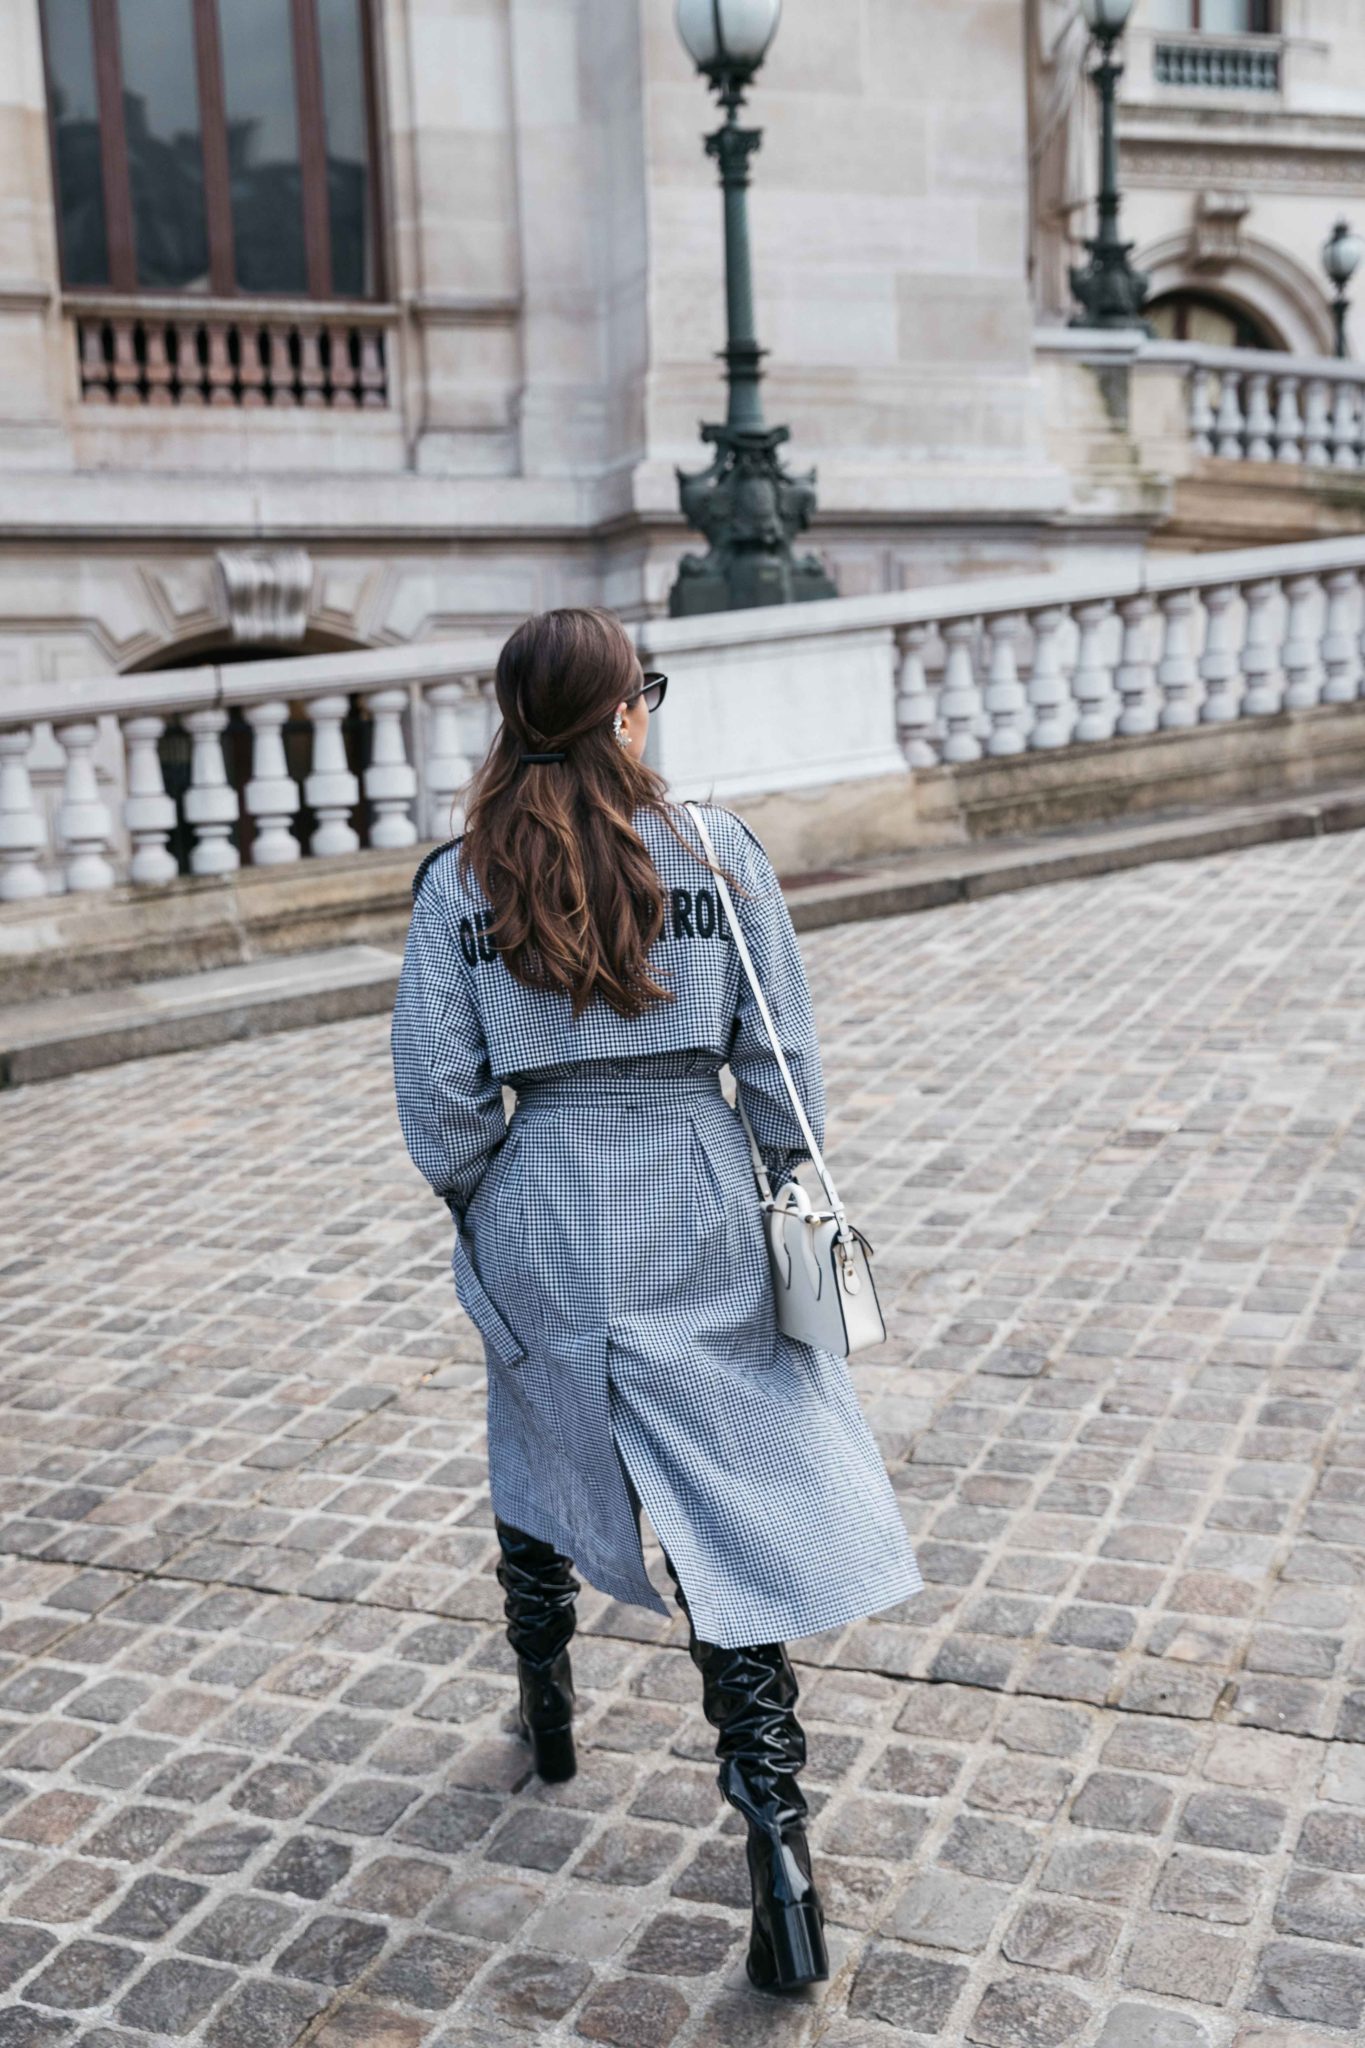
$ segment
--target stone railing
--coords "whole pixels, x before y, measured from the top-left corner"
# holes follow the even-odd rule
[[[648,624],[639,634],[649,664],[671,671],[692,700],[686,719],[661,718],[659,764],[677,786],[711,786],[722,798],[886,772],[879,740],[884,702],[898,742],[898,762],[915,771],[1149,735],[1356,701],[1365,681],[1365,538],[1197,556],[1151,556],[1132,575],[1101,571],[1002,579],[707,620]],[[770,772],[760,780],[754,765],[766,751]]]
[[[1281,82],[1281,51],[1274,37],[1253,34],[1244,38],[1191,36],[1187,39],[1162,35],[1153,48],[1153,77],[1157,84],[1187,89],[1279,93]]]
[[[805,799],[825,788],[882,782],[877,802],[895,801],[908,776],[968,772],[980,760],[1140,740],[1155,734],[1355,703],[1365,678],[1365,538],[1218,555],[1152,558],[1131,576],[1105,571],[1013,578],[640,626],[641,655],[674,679],[666,709],[651,729],[650,756],[681,794]],[[258,867],[409,845],[448,832],[461,790],[493,729],[488,683],[497,646],[448,644],[47,684],[0,700],[0,899],[172,881],[181,870],[172,838],[188,840],[182,863],[192,876],[228,876],[246,859]],[[188,783],[177,805],[164,772],[169,740],[189,745]],[[245,769],[230,776],[223,741],[230,728]]]
[[[1365,363],[1315,357],[1300,358],[1264,350],[1226,350],[1202,345],[1173,343],[1150,345],[1137,360],[1145,367],[1169,363],[1185,369],[1189,434],[1196,453],[1230,460],[1359,468],[1365,463]]]
[[[279,301],[195,300],[186,296],[116,298],[69,295],[64,304],[74,326],[81,396],[85,403],[116,406],[381,409],[390,404],[390,352],[394,315],[392,308]]]
[[[109,889],[120,878],[135,884],[167,884],[181,871],[170,842],[181,833],[189,840],[186,867],[192,876],[230,875],[246,858],[259,867],[350,854],[368,847],[396,848],[447,834],[456,797],[487,745],[492,717],[484,684],[497,657],[496,643],[468,649],[436,644],[364,653],[97,678],[45,687],[30,699],[10,697],[0,707],[0,900]],[[235,786],[224,749],[230,725],[246,729],[249,778]],[[170,740],[180,740],[189,756],[186,785],[178,801],[169,790],[166,761]],[[49,733],[61,763],[52,807],[43,801],[40,747]],[[301,721],[307,730],[307,771],[291,774],[284,729]],[[356,713],[364,736],[363,764],[354,765]]]

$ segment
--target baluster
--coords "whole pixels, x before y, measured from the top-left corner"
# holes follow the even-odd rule
[[[1079,643],[1071,687],[1078,714],[1071,738],[1078,742],[1093,742],[1110,738],[1114,732],[1115,712],[1110,667],[1103,658],[1102,652],[1106,625],[1112,608],[1106,599],[1077,606],[1074,613],[1079,629]]]
[[[1188,391],[1188,426],[1195,452],[1202,455],[1211,455],[1213,451],[1214,410],[1210,399],[1211,373],[1205,366],[1195,366],[1190,373]]]
[[[1158,601],[1163,621],[1163,646],[1157,669],[1157,681],[1162,700],[1159,722],[1161,729],[1190,727],[1196,724],[1195,690],[1198,678],[1193,642],[1194,592],[1185,590],[1162,594]]]
[[[108,856],[113,844],[113,820],[108,806],[101,795],[93,756],[98,737],[98,726],[92,718],[54,724],[54,734],[64,753],[66,763],[62,797],[56,819],[59,838],[63,850],[66,887],[75,894],[101,891],[112,887],[116,877]]]
[[[1270,377],[1269,372],[1253,371],[1248,374],[1246,382],[1246,458],[1251,461],[1269,461],[1273,459],[1273,439],[1275,423],[1269,397]]]
[[[1326,465],[1330,458],[1328,439],[1330,428],[1329,386],[1323,378],[1308,379],[1304,389],[1305,409],[1305,438],[1304,459],[1307,464]]]
[[[908,764],[912,769],[936,765],[939,756],[933,743],[934,707],[925,672],[924,649],[930,637],[929,627],[920,624],[898,629],[896,635],[899,660],[896,699],[896,717],[898,736]]]
[[[364,701],[373,718],[370,763],[363,776],[364,791],[374,813],[369,835],[370,845],[380,848],[400,848],[416,843],[416,830],[409,812],[416,789],[416,774],[407,761],[402,721],[407,696],[404,690],[396,688],[368,694]]]
[[[387,375],[384,354],[385,343],[383,333],[377,328],[363,328],[358,331],[360,352],[359,379],[362,406],[366,408],[384,408],[387,403]]]
[[[1334,466],[1349,469],[1359,466],[1357,443],[1360,419],[1360,388],[1345,378],[1340,378],[1335,385],[1331,428],[1332,462]]]
[[[248,706],[244,715],[253,732],[252,775],[244,790],[245,805],[255,827],[251,850],[251,863],[261,866],[292,863],[300,858],[301,847],[289,827],[299,808],[299,787],[288,773],[282,733],[289,714],[288,704],[280,699]]]
[[[264,357],[265,333],[253,323],[244,323],[238,328],[238,336],[241,394],[240,402],[244,408],[258,409],[266,405],[265,382],[266,375]]]
[[[997,616],[986,621],[986,632],[989,645],[988,672],[983,702],[990,724],[986,745],[986,752],[993,757],[1018,755],[1026,750],[1026,730],[1027,698],[1019,678],[1015,643],[1022,627],[1022,616],[1016,613]]]
[[[214,407],[231,406],[234,402],[233,375],[228,328],[220,322],[211,322],[207,328],[207,357],[206,376],[209,406]]]
[[[983,708],[974,668],[972,647],[976,634],[975,621],[955,620],[943,625],[941,630],[947,653],[945,671],[940,694],[940,712],[947,730],[941,757],[947,763],[958,764],[978,760],[983,750],[976,732]]]
[[[291,347],[291,328],[282,324],[272,324],[268,330],[269,365],[271,386],[270,403],[275,409],[296,409],[298,402],[296,376]]]
[[[203,329],[197,321],[181,321],[175,326],[176,356],[180,385],[179,403],[183,407],[202,408],[205,403],[206,360],[207,344],[203,339]]]
[[[122,319],[111,322],[113,341],[112,379],[116,404],[127,406],[137,405],[142,402],[140,387],[141,370],[136,353],[135,324],[132,320]]]
[[[1327,597],[1325,624],[1321,652],[1325,677],[1320,702],[1333,704],[1353,702],[1359,693],[1360,671],[1360,650],[1353,626],[1357,614],[1360,571],[1355,568],[1332,571],[1325,578]]]
[[[81,393],[83,401],[95,404],[110,404],[110,373],[104,345],[104,323],[96,318],[79,322]]]
[[[325,407],[324,374],[320,344],[320,327],[315,323],[309,322],[298,326],[299,360],[298,380],[301,391],[302,404],[306,408]]]
[[[173,403],[171,388],[173,371],[167,348],[167,328],[162,320],[150,320],[145,328],[147,403],[152,406],[166,407]]]
[[[1263,579],[1246,586],[1247,625],[1242,655],[1242,667],[1245,680],[1241,709],[1242,716],[1270,715],[1281,708],[1284,685],[1276,633],[1276,617],[1281,591],[1279,579]]]
[[[334,326],[326,331],[327,357],[330,379],[330,401],[333,408],[341,410],[355,409],[358,403],[358,370],[352,355],[352,334],[349,328]]]
[[[475,769],[463,742],[462,728],[466,689],[461,681],[453,680],[431,685],[424,694],[428,708],[426,743],[426,792],[428,813],[424,828],[428,837],[441,840],[458,832],[462,822],[457,813],[457,799]]]
[[[1071,705],[1060,657],[1060,635],[1068,613],[1061,606],[1042,608],[1029,616],[1033,637],[1033,651],[1027,695],[1033,712],[1033,722],[1029,737],[1029,747],[1036,750],[1064,746],[1071,736]]]
[[[1223,370],[1220,397],[1216,420],[1216,452],[1219,457],[1227,459],[1241,459],[1243,452],[1243,434],[1244,420],[1240,394],[1242,381],[1240,373],[1232,370]]]
[[[1318,643],[1312,629],[1321,593],[1320,579],[1313,574],[1287,579],[1284,585],[1288,606],[1282,661],[1286,678],[1283,707],[1289,709],[1310,707],[1320,700],[1322,682]]]
[[[313,699],[308,707],[312,722],[312,767],[303,785],[304,799],[319,820],[310,836],[309,854],[323,857],[353,853],[359,849],[359,837],[349,821],[351,809],[360,801],[360,783],[348,765],[342,728],[349,706],[348,697],[340,694]]]
[[[184,797],[182,807],[187,821],[196,828],[196,840],[190,856],[190,871],[196,875],[220,875],[235,871],[240,866],[240,856],[230,836],[238,815],[238,799],[227,778],[220,738],[228,723],[228,713],[217,706],[187,713],[182,722],[192,738],[191,784]]]
[[[1302,441],[1303,422],[1299,406],[1300,378],[1296,375],[1285,375],[1277,379],[1278,401],[1275,422],[1276,446],[1276,458],[1279,462],[1297,464],[1303,460]]]
[[[23,727],[0,731],[0,901],[26,900],[46,895],[49,888],[38,862],[47,849],[47,833],[43,813],[34,796],[27,760],[33,743],[33,728]]]
[[[166,725],[161,716],[143,715],[124,718],[121,724],[125,742],[126,786],[123,814],[131,844],[130,881],[142,885],[162,884],[174,880],[178,872],[177,863],[167,846],[176,821],[175,804],[166,792],[158,744]]]
[[[1205,613],[1205,641],[1199,664],[1199,671],[1204,683],[1204,700],[1200,710],[1200,722],[1214,723],[1234,720],[1238,714],[1233,685],[1238,673],[1237,624],[1235,609],[1238,592],[1235,585],[1213,586],[1203,593]]]
[[[1116,727],[1117,734],[1127,737],[1151,734],[1157,728],[1157,709],[1153,688],[1154,670],[1150,655],[1150,622],[1155,611],[1150,595],[1139,594],[1120,601],[1118,609],[1122,624],[1121,654],[1114,681],[1122,706]]]

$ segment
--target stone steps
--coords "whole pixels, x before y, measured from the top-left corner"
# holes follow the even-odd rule
[[[255,960],[116,988],[34,1000],[0,1008],[0,1089],[156,1054],[178,1051],[345,1018],[382,1013],[391,1006],[402,956],[399,947],[351,944]],[[1165,861],[1189,859],[1284,840],[1365,827],[1365,782],[1306,797],[1284,798],[1188,816],[1093,826],[1019,841],[950,846],[786,879],[786,894],[797,929],[918,912],[998,894]]]
[[[392,1004],[402,954],[367,945],[349,945],[147,982],[128,987],[46,999],[0,1009],[0,1088],[51,1079],[152,1054],[194,1049],[261,1034],[383,1011]]]

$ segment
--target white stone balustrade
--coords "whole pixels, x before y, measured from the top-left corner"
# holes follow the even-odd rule
[[[1345,538],[1220,555],[1149,558],[1143,567],[1000,579],[692,620],[647,621],[635,631],[644,665],[669,671],[674,687],[651,733],[650,757],[680,793],[738,799],[898,777],[999,775],[1030,754],[1091,746],[1123,748],[1261,716],[1331,717],[1361,699],[1365,664],[1365,539]],[[489,685],[498,645],[482,640],[178,671],[57,681],[10,691],[0,706],[0,900],[19,902],[50,891],[165,886],[177,876],[171,845],[186,849],[191,876],[229,878],[240,868],[357,854],[362,845],[396,851],[458,831],[462,793],[491,736],[497,713]],[[190,781],[177,810],[165,786],[161,746],[172,722],[192,739]],[[37,733],[51,727],[66,768],[59,790],[35,771]],[[358,715],[370,744],[355,763],[346,738]],[[1306,432],[1325,416],[1309,407]]]
[[[1294,357],[1275,351],[1218,348],[1203,344],[1162,342],[1135,349],[1132,360],[1141,367],[1175,366],[1186,372],[1186,420],[1195,453],[1226,460],[1356,469],[1365,466],[1365,363],[1324,357]]]
[[[1365,671],[1365,540],[1350,539],[1182,558],[1152,555],[1140,571],[1000,579],[701,621],[647,622],[636,633],[647,663],[673,672],[676,680],[651,757],[683,792],[740,797],[817,786],[842,778],[798,737],[809,722],[832,752],[843,727],[858,719],[866,732],[859,763],[841,775],[881,775],[888,767],[877,738],[880,701],[900,742],[902,771],[975,774],[1010,756],[1087,745],[1115,744],[1360,699]],[[883,643],[874,663],[867,642],[878,631]]]
[[[83,680],[45,686],[18,703],[13,692],[0,706],[0,903],[61,891],[93,892],[122,880],[137,886],[166,885],[180,873],[170,844],[179,818],[166,784],[161,745],[173,720],[190,740],[190,778],[178,811],[189,840],[188,865],[192,877],[228,877],[247,864],[264,867],[356,853],[362,842],[355,820],[367,810],[369,846],[398,849],[458,827],[458,799],[488,741],[490,720],[478,686],[496,661],[496,646],[478,642],[471,660],[462,643]],[[56,803],[44,803],[32,768],[37,732],[50,724],[67,765]],[[239,790],[229,771],[229,724],[238,711],[249,736],[250,774]],[[356,705],[369,726],[368,761],[360,775],[348,763],[345,722]],[[290,754],[300,723],[306,726],[307,767],[300,778],[291,771]],[[313,817],[305,844],[304,807]]]

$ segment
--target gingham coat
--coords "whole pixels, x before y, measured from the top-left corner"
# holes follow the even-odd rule
[[[800,1133],[709,875],[651,812],[635,820],[665,885],[668,911],[650,966],[676,997],[629,1021],[597,1002],[575,1021],[566,998],[528,989],[505,969],[486,930],[490,913],[473,877],[462,881],[456,849],[441,849],[421,866],[391,1032],[399,1116],[411,1156],[456,1217],[455,1290],[486,1344],[491,1495],[498,1516],[566,1553],[590,1582],[620,1600],[666,1612],[644,1569],[637,1510],[642,1505],[677,1571],[702,1638],[729,1648],[816,1633],[904,1601],[922,1584],[893,1493],[842,1362],[778,1332],[747,1142],[717,1078],[727,1060],[771,1166],[804,1156]],[[805,974],[778,882],[758,840],[729,811],[707,809],[719,860],[743,888],[736,909],[812,1126],[822,1136],[823,1087]],[[502,1083],[518,1094],[510,1126],[504,1118]],[[679,830],[701,852],[694,826],[680,809]]]

